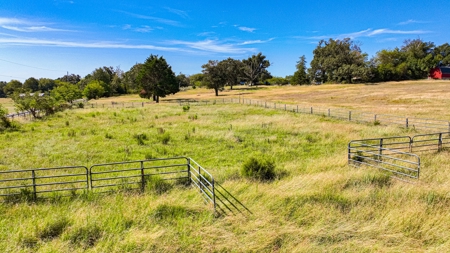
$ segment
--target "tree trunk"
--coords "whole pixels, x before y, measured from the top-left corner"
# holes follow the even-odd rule
[[[156,103],[159,103],[159,96],[156,96],[156,101],[155,99]]]
[[[215,88],[215,96],[218,96],[218,90],[219,89]]]

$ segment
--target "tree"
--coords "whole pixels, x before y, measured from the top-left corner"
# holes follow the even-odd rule
[[[433,51],[434,58],[437,65],[449,65],[450,63],[450,45],[447,43],[445,43],[441,45],[434,48]]]
[[[374,64],[376,67],[376,75],[378,80],[383,81],[390,81],[394,80],[397,81],[402,80],[406,78],[407,69],[406,60],[406,55],[400,49],[396,48],[394,50],[388,50],[384,49],[378,52],[377,53],[374,59]]]
[[[439,63],[434,58],[433,54],[433,50],[435,47],[434,43],[430,42],[424,42],[418,38],[413,40],[405,40],[401,51],[405,53],[406,57],[406,62],[407,70],[406,74],[408,79],[419,79],[427,77],[431,68],[435,67]]]
[[[189,77],[182,73],[179,73],[176,77],[178,85],[180,86],[178,87],[188,87],[190,83],[190,81]]]
[[[281,77],[275,77],[277,76],[273,77],[267,80],[268,83],[271,84],[281,85],[285,85],[289,83],[289,80],[285,78]]]
[[[101,97],[105,94],[105,91],[103,81],[93,80],[86,85],[86,86],[83,91],[83,94],[88,100],[93,99],[97,99]]]
[[[227,58],[229,59],[223,60],[218,63],[222,69],[224,73],[226,81],[226,85],[230,86],[231,91],[232,90],[234,85],[238,84],[242,75],[242,71],[244,67],[242,61],[233,59],[231,58]]]
[[[141,88],[148,94],[148,97],[152,96],[154,100],[158,103],[160,97],[164,97],[170,94],[174,94],[179,91],[178,83],[174,73],[171,68],[163,57],[159,57],[156,55],[150,55],[145,62],[142,67],[137,78],[138,84],[139,82]]]
[[[361,52],[360,47],[348,38],[341,40],[336,40],[330,39],[327,41],[321,40],[316,48],[313,52],[314,56],[311,62],[311,67],[308,71],[310,76],[311,81],[322,82],[351,83],[353,78],[365,81],[370,78],[370,73],[366,63],[367,54]]]
[[[15,92],[21,92],[22,90],[22,83],[20,81],[16,80],[11,80],[11,81],[7,83],[7,85],[3,87],[4,93],[5,93],[9,96],[10,96]]]
[[[242,71],[243,76],[245,79],[249,84],[249,85],[253,85],[259,81],[270,78],[270,74],[267,70],[267,69],[270,65],[270,63],[262,53],[258,53],[257,55],[253,55],[247,59],[241,60],[244,65]]]
[[[203,81],[206,85],[207,87],[215,90],[215,95],[218,96],[218,94],[219,90],[223,89],[227,82],[224,65],[218,64],[220,63],[216,60],[209,60],[207,64],[202,65],[203,70],[202,71],[204,75]]]
[[[1,132],[6,129],[11,127],[12,125],[11,121],[9,121],[7,117],[8,113],[7,109],[5,108],[0,104],[0,132]]]
[[[302,55],[297,63],[296,68],[297,69],[296,71],[290,80],[290,83],[294,85],[298,84],[301,85],[308,84],[310,83],[309,79],[307,75],[306,63],[306,59],[304,55]]]
[[[67,74],[62,77],[57,78],[56,80],[62,81],[64,82],[68,82],[72,84],[77,84],[81,79],[80,75],[74,74]]]
[[[36,78],[32,77],[30,77],[24,82],[23,87],[25,90],[29,91],[34,92],[39,90],[39,82]]]
[[[132,67],[131,67],[129,71],[125,72],[122,79],[122,86],[126,94],[127,93],[134,93],[138,92],[139,88],[138,87],[137,78],[139,74],[143,64],[139,63],[137,63]]]
[[[196,73],[198,74],[194,74],[189,77],[190,81],[190,85],[194,87],[199,87],[203,86],[203,84],[204,74],[202,73]]]
[[[6,98],[7,96],[6,92],[4,91],[4,87],[6,87],[7,83],[3,81],[0,81],[0,98]]]
[[[105,67],[95,69],[91,74],[89,81],[95,80],[100,81],[102,81],[98,83],[100,83],[104,89],[105,93],[103,95],[108,97],[111,96],[114,92],[113,88],[111,85],[112,80],[114,76],[115,72],[113,67],[109,67],[103,66]]]
[[[49,115],[54,113],[58,107],[57,101],[52,97],[47,94],[37,93],[39,92],[31,93],[26,93],[22,94],[18,92],[15,92],[12,97],[13,100],[18,111],[27,111],[35,118],[39,118],[41,113],[44,113],[45,115]]]
[[[77,86],[77,85],[66,82],[62,82],[58,84],[58,86],[51,91],[51,95],[58,101],[63,101],[72,104],[74,100],[82,98],[82,92]]]
[[[54,80],[47,78],[40,78],[39,81],[39,90],[45,92],[52,90],[55,87],[56,83]]]

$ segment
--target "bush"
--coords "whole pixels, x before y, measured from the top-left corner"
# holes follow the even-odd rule
[[[145,134],[135,134],[134,137],[137,141],[138,145],[143,145],[146,143],[143,141],[148,140],[147,135]]]
[[[190,107],[189,105],[184,105],[183,108],[184,113],[185,112],[189,111]]]
[[[264,159],[261,161],[253,157],[251,157],[244,163],[242,168],[241,173],[244,177],[261,181],[269,181],[275,179],[276,174],[275,173],[275,164],[272,160]]]

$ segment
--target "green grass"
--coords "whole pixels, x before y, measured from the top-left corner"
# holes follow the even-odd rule
[[[191,106],[187,113],[179,105],[161,104],[138,108],[80,109],[63,112],[49,119],[23,123],[20,131],[0,134],[0,170],[14,170],[71,165],[91,165],[101,163],[179,156],[190,156],[214,175],[215,179],[252,211],[254,215],[242,215],[215,217],[210,206],[204,204],[198,190],[175,184],[169,185],[156,178],[149,179],[145,193],[125,191],[108,195],[101,194],[34,202],[18,200],[0,204],[0,248],[4,252],[275,252],[423,252],[444,252],[450,247],[449,180],[448,152],[421,155],[423,165],[420,183],[412,184],[394,180],[372,169],[348,167],[346,159],[347,145],[350,140],[383,136],[405,135],[404,129],[347,122],[321,117],[240,105],[223,105]],[[248,158],[262,156],[274,162],[277,174],[276,180],[263,182],[244,178],[240,172]]]

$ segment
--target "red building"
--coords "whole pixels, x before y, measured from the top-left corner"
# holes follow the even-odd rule
[[[450,67],[445,66],[440,66],[435,68],[434,68],[430,70],[430,72],[429,77],[435,79],[450,79]]]

